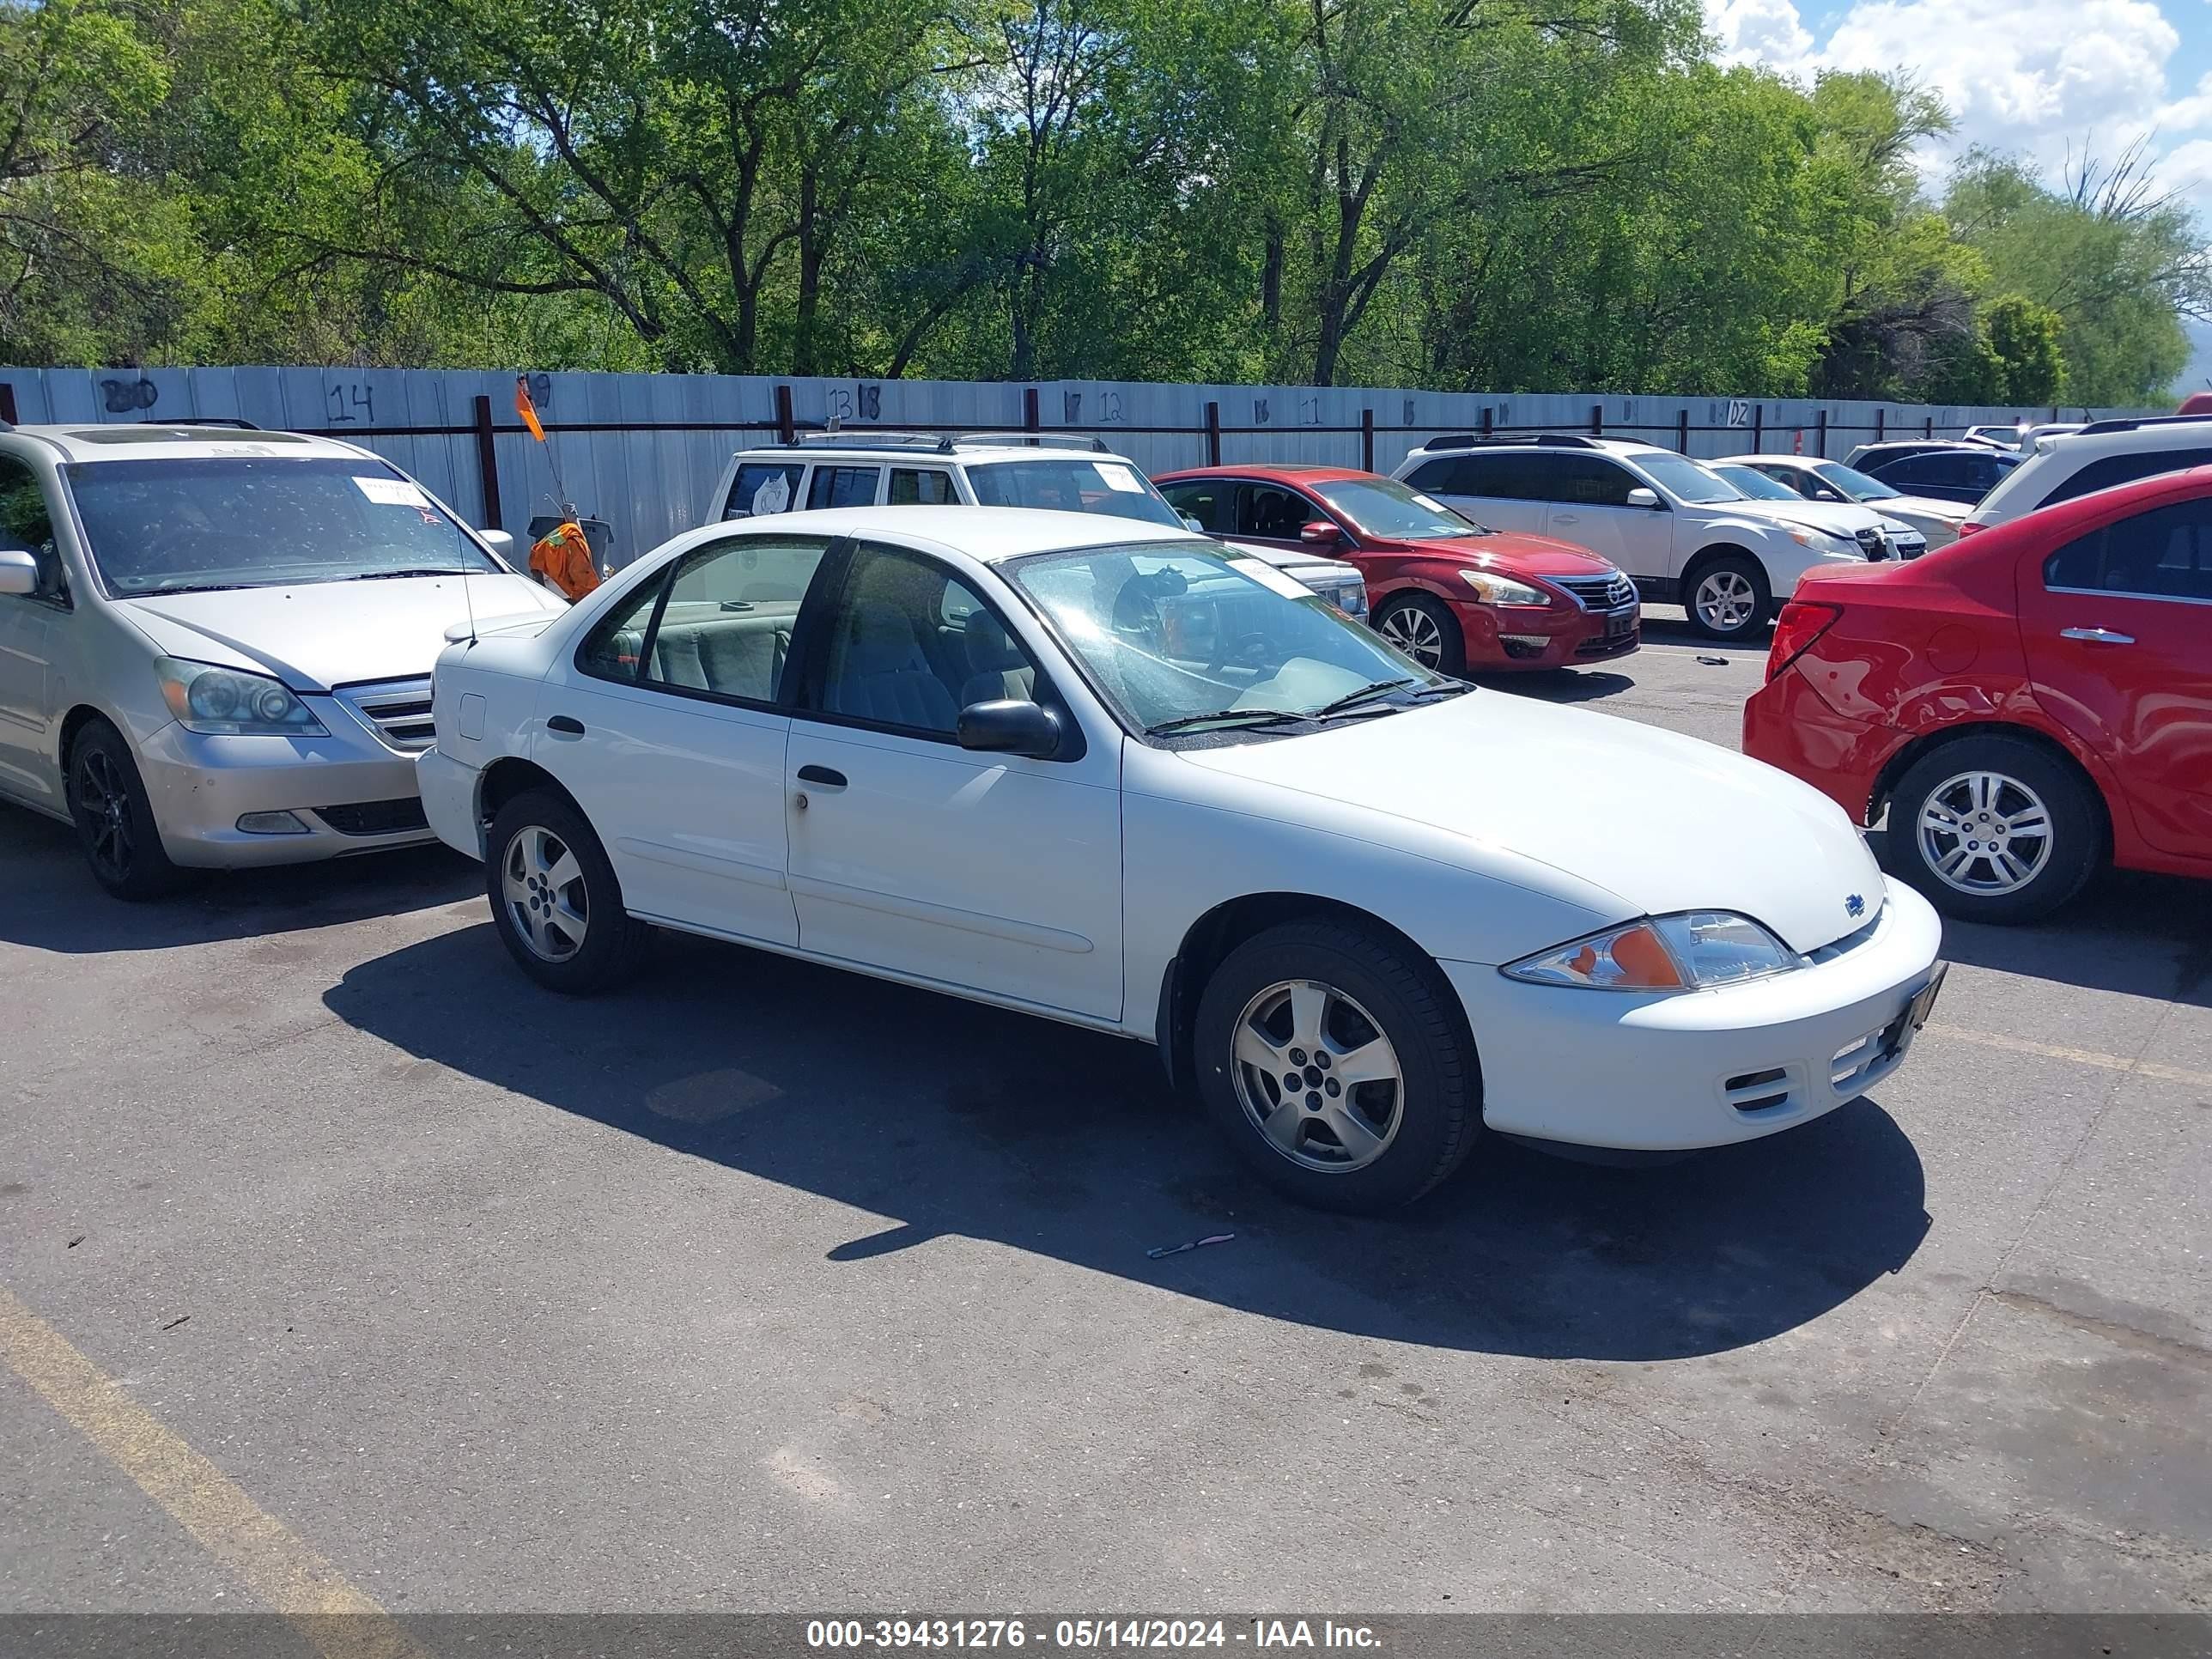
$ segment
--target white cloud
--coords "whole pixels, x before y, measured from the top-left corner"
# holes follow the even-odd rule
[[[1805,79],[1824,69],[1907,72],[1941,94],[1958,124],[1949,143],[1931,147],[1923,159],[1932,172],[1969,144],[2024,153],[2054,177],[2086,150],[2108,163],[2136,139],[2149,136],[2161,181],[2190,192],[2212,224],[2212,73],[2185,93],[2169,85],[2168,67],[2183,41],[2180,31],[2155,0],[1856,0],[1821,41],[1807,30],[1794,0],[1705,0],[1707,26],[1724,61],[1760,63]],[[2200,0],[2168,0],[2195,13]]]

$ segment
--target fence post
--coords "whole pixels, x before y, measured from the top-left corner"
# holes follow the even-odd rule
[[[795,422],[791,387],[785,384],[779,384],[775,387],[774,402],[775,418],[780,441],[787,446],[795,441]]]
[[[1362,410],[1362,469],[1370,473],[1375,471],[1375,416],[1371,407]]]
[[[1676,426],[1677,448],[1680,453],[1686,455],[1689,439],[1689,410],[1685,407],[1678,410]]]
[[[489,395],[479,394],[473,399],[476,452],[480,476],[483,510],[483,529],[504,529],[496,464],[496,453]]]
[[[1205,406],[1205,428],[1207,465],[1217,466],[1221,465],[1221,441],[1220,407],[1218,402],[1209,400]]]
[[[1589,431],[1592,436],[1601,436],[1604,429],[1603,406],[1602,403],[1595,403],[1591,407]]]
[[[1023,397],[1023,422],[1025,431],[1035,433],[1040,429],[1039,394],[1037,388],[1033,386],[1024,388]]]
[[[12,425],[18,421],[17,405],[13,384],[0,380],[0,420]]]
[[[1823,459],[1826,458],[1829,417],[1828,412],[1824,406],[1817,413],[1816,449],[1818,456]]]
[[[1933,433],[1933,422],[1932,415],[1923,418],[1923,437],[1932,440]]]
[[[1875,442],[1878,444],[1885,441],[1887,408],[1878,408],[1876,411],[1875,430]]]
[[[1480,431],[1482,436],[1486,439],[1493,435],[1494,428],[1494,411],[1492,406],[1485,406],[1481,411]]]
[[[1763,453],[1764,411],[1764,404],[1754,404],[1753,430],[1753,453]]]

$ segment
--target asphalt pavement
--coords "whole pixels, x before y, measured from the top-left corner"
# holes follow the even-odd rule
[[[494,940],[474,866],[441,850],[217,880],[168,905],[125,908],[95,891],[64,827],[0,809],[0,975],[9,1030],[0,1121],[0,1611],[226,1610],[296,1599],[406,1613],[496,1610],[2212,1610],[2212,887],[2116,876],[2046,927],[1948,930],[1954,969],[1934,1025],[1879,1093],[1794,1133],[1651,1170],[1590,1168],[1492,1140],[1466,1174],[1402,1218],[1349,1221],[1273,1200],[1164,1087],[1149,1048],[781,959],[673,938],[622,995],[575,1004],[532,988]],[[1764,653],[1713,649],[1657,620],[1642,653],[1606,669],[1515,683],[1511,689],[1732,744]],[[1233,1241],[1158,1261],[1146,1249],[1225,1231]]]

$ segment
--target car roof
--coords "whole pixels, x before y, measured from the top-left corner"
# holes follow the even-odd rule
[[[859,434],[818,434],[811,440],[747,447],[733,452],[738,464],[769,459],[796,463],[902,460],[939,465],[995,463],[1015,459],[1103,460],[1135,466],[1128,458],[1106,447],[1101,441],[1066,434],[1045,434],[1045,441],[1029,443],[1018,435],[972,434],[940,438],[929,434],[885,434],[875,442]]]
[[[121,422],[103,425],[88,423],[17,425],[13,434],[45,441],[71,462],[220,458],[362,459],[362,452],[350,445],[300,433],[261,430],[234,424]]]
[[[1759,453],[1739,454],[1714,458],[1706,464],[1784,464],[1808,467],[1819,465],[1833,458],[1790,453]]]
[[[1487,438],[1468,434],[1471,441],[1452,441],[1434,438],[1414,448],[1409,454],[1462,454],[1488,453],[1571,453],[1577,450],[1595,450],[1627,457],[1648,453],[1674,454],[1674,451],[1648,441],[1570,433],[1547,431],[1537,433],[1493,434]]]
[[[1037,553],[1137,543],[1186,542],[1200,546],[1219,547],[1215,538],[1176,526],[1107,514],[1017,507],[933,505],[859,507],[779,514],[759,519],[732,521],[711,527],[726,532],[750,528],[776,535],[811,532],[842,537],[878,537],[907,545],[930,546],[959,552],[989,564]]]
[[[1348,480],[1388,480],[1382,475],[1362,469],[1316,463],[1261,463],[1245,465],[1217,465],[1170,470],[1154,475],[1154,481],[1190,481],[1212,477],[1253,478],[1309,483]]]

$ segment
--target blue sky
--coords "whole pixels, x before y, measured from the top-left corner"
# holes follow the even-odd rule
[[[1942,94],[1959,125],[1954,138],[1923,158],[1933,175],[1959,148],[1978,143],[2026,155],[2056,178],[2071,154],[2087,150],[2106,161],[2146,135],[2161,183],[2187,195],[2212,237],[2212,0],[1705,0],[1708,26],[1726,59],[1759,62],[1806,78],[1825,67],[1909,71]],[[2196,387],[2212,376],[2212,328],[2197,328],[2198,357],[2183,380]]]

